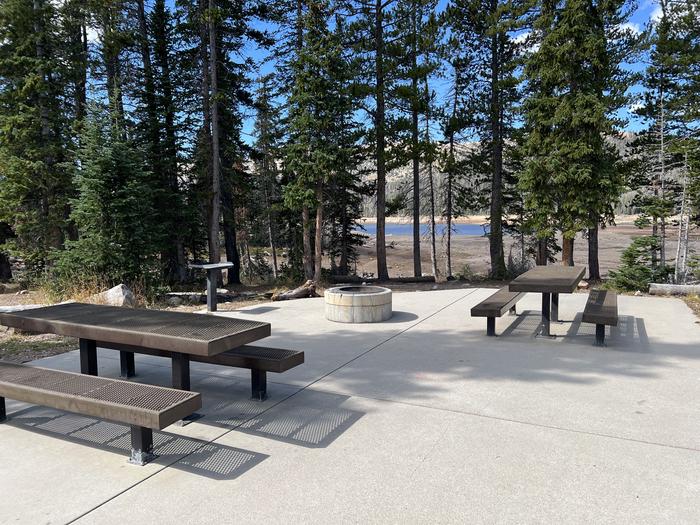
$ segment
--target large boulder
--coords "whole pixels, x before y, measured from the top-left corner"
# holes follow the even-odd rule
[[[119,285],[91,297],[91,300],[97,303],[115,306],[132,307],[136,306],[136,298],[132,291],[125,284],[119,284]]]

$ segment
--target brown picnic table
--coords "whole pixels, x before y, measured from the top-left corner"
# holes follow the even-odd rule
[[[258,348],[244,346],[271,335],[270,323],[201,314],[127,308],[79,303],[70,303],[14,312],[0,314],[0,324],[26,331],[55,334],[79,338],[81,373],[98,376],[96,347],[120,350],[121,376],[128,377],[135,375],[134,352],[170,357],[172,361],[172,387],[182,390],[190,390],[190,361],[217,362],[230,366],[240,366],[253,369],[253,388],[255,389],[256,376],[252,366],[247,366],[253,358],[251,349]],[[231,356],[226,362],[222,357],[226,352],[239,348],[248,349],[233,365]],[[303,352],[278,350],[290,353],[289,357],[299,361],[298,357],[291,354],[299,354],[303,363]],[[257,381],[264,380],[265,370],[260,378],[258,374]],[[260,348],[261,352],[273,350]]]
[[[550,338],[550,320],[558,321],[559,293],[573,293],[586,272],[586,267],[552,265],[550,266],[537,266],[519,276],[511,282],[508,288],[510,292],[534,292],[542,294],[542,326],[540,335]]]

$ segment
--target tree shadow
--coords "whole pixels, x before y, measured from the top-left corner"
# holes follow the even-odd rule
[[[268,455],[159,431],[153,431],[154,453],[159,457],[153,462],[216,480],[227,480],[236,479],[266,459]],[[94,418],[37,406],[31,406],[11,415],[4,424],[29,431],[106,451],[115,452],[128,457],[131,446],[130,430],[128,426]]]

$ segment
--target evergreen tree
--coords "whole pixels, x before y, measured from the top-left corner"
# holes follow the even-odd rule
[[[528,59],[525,70],[529,85],[529,96],[525,103],[525,122],[528,133],[525,150],[528,159],[526,168],[519,182],[520,189],[526,193],[524,203],[533,230],[539,239],[541,248],[537,263],[543,264],[546,260],[545,240],[553,238],[558,229],[563,235],[563,262],[572,266],[574,238],[578,232],[596,226],[619,197],[622,182],[615,151],[605,140],[615,134],[615,122],[610,113],[619,101],[620,88],[611,85],[619,73],[619,58],[609,51],[605,27],[614,19],[619,25],[624,19],[624,2],[595,2],[588,0],[567,0],[563,2],[545,2],[533,27],[539,47]]]
[[[506,226],[507,182],[514,180],[514,175],[509,169],[507,158],[513,156],[518,125],[517,121],[521,95],[519,88],[518,68],[521,64],[522,52],[526,41],[517,41],[513,35],[524,28],[527,21],[526,15],[529,5],[528,1],[476,0],[455,0],[447,6],[446,21],[452,34],[449,47],[450,51],[454,50],[461,59],[454,63],[459,69],[456,74],[460,81],[454,88],[466,91],[463,110],[464,120],[463,126],[470,128],[478,140],[477,147],[467,155],[474,170],[481,174],[482,184],[488,187],[488,198],[484,202],[489,208],[489,237],[491,268],[491,278],[502,279],[506,277],[506,270],[503,241],[503,231]]]
[[[69,279],[82,275],[95,276],[114,284],[119,282],[142,283],[148,287],[160,282],[159,260],[165,233],[161,222],[153,210],[158,197],[153,174],[146,169],[145,152],[139,149],[133,141],[124,137],[123,128],[114,125],[118,118],[110,116],[105,107],[96,108],[87,120],[78,153],[74,179],[77,195],[72,202],[71,218],[77,226],[78,239],[66,242],[66,250],[61,253],[58,260],[58,276]]]
[[[60,64],[65,52],[61,42],[55,4],[46,0],[25,1],[21,0],[7,0],[0,3],[0,220],[10,225],[16,236],[9,241],[13,250],[24,259],[31,274],[36,275],[44,268],[52,251],[61,249],[69,228],[67,218],[70,189],[70,176],[67,167],[67,149],[70,139],[70,111],[63,94],[69,80]]]

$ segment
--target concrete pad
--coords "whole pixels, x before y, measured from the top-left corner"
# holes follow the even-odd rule
[[[687,400],[700,398],[700,330],[687,306],[677,299],[620,297],[620,314],[633,313],[648,334],[643,340],[614,333],[607,348],[592,347],[593,335],[566,337],[549,340],[533,337],[531,332],[489,338],[485,336],[484,320],[464,317],[472,296],[442,311],[318,383],[316,388],[348,395],[360,395],[564,428],[700,449],[700,406]],[[572,319],[585,303],[586,295],[578,294],[561,299],[560,311],[563,319]],[[571,329],[562,323],[560,330],[565,334]],[[526,309],[534,297],[529,294],[525,303]],[[667,327],[677,326],[674,334]]]
[[[521,316],[505,316],[497,321],[498,338],[487,338],[485,319],[469,317],[470,307],[494,292],[493,288],[395,294],[396,319],[375,325],[339,325],[323,319],[323,301],[318,299],[259,305],[229,315],[271,322],[273,336],[259,343],[305,350],[306,364],[283,374],[268,376],[270,399],[263,403],[249,400],[249,371],[192,364],[192,388],[203,393],[202,418],[183,427],[172,426],[156,438],[162,459],[142,469],[125,463],[128,440],[123,426],[9,401],[10,422],[0,426],[2,483],[14,488],[11,498],[0,499],[0,521],[65,523],[81,515],[80,523],[375,523],[700,523],[700,414],[694,401],[700,395],[700,328],[694,314],[679,299],[619,297],[620,324],[608,337],[608,348],[592,347],[594,326],[579,322],[587,294],[560,296],[560,323],[551,324],[555,339],[538,338],[540,295],[528,294],[518,305]],[[170,362],[137,355],[137,381],[169,385]],[[76,371],[80,362],[76,352],[36,362],[40,365]],[[115,377],[120,373],[117,351],[98,352],[101,373]]]
[[[520,424],[417,407],[347,397],[342,403],[331,402],[331,414],[340,408],[362,415],[327,447],[307,448],[288,441],[239,432],[228,433],[218,443],[247,447],[253,444],[269,458],[235,479],[213,481],[167,469],[95,510],[77,523],[108,524],[118,515],[121,523],[181,522],[190,523],[518,523],[691,523],[696,516],[700,486],[696,483],[700,457],[694,452]],[[288,414],[300,409],[327,410],[326,394],[306,390],[282,404]],[[285,424],[284,412],[267,422]],[[182,495],[187,494],[187,505],[182,505]]]

